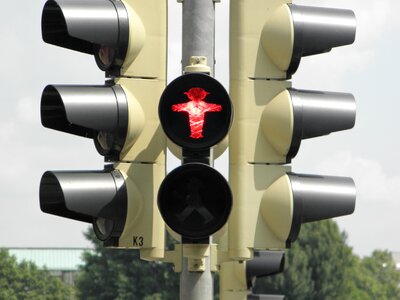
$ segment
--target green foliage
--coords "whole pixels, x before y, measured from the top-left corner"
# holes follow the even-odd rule
[[[255,292],[267,291],[271,293],[281,294],[285,294],[288,299],[345,299],[347,292],[347,272],[348,268],[353,262],[353,256],[350,248],[345,243],[345,236],[339,232],[337,225],[332,221],[323,221],[303,225],[298,239],[287,253],[284,273],[270,278],[257,280],[257,285]]]
[[[148,262],[139,260],[139,251],[135,250],[115,249],[105,249],[97,240],[91,230],[86,233],[86,237],[95,244],[95,253],[86,252],[84,256],[85,265],[81,269],[81,273],[77,280],[78,298],[87,300],[96,299],[119,299],[117,300],[130,299],[161,300],[179,299],[179,274],[175,274],[172,270],[172,266],[168,264],[163,264],[156,262]]]
[[[341,234],[335,222],[329,221],[318,222],[306,224],[301,237],[298,242],[300,247],[305,253],[308,258],[308,267],[310,271],[312,281],[314,285],[313,291],[308,299],[344,299],[348,295],[347,282],[348,273],[353,263],[353,256],[351,248],[347,246],[345,242],[346,238],[344,234]]]
[[[395,264],[389,252],[385,251],[374,251],[370,257],[366,257],[362,260],[357,260],[357,264],[353,270],[353,277],[354,279],[352,287],[352,291],[353,299],[358,300],[391,300],[400,299],[400,290],[399,286],[400,280],[400,272],[396,271]]]
[[[256,284],[255,293],[285,294],[289,299],[308,300],[308,296],[314,291],[314,282],[312,281],[311,274],[308,264],[308,258],[305,252],[300,247],[298,244],[294,244],[292,250],[287,253],[285,259],[285,270],[283,274],[277,275],[269,278],[257,279]]]
[[[15,300],[32,299],[43,300],[50,299],[55,300],[60,299],[73,299],[73,293],[72,289],[64,284],[60,279],[52,277],[46,271],[40,270],[32,263],[26,262],[18,263],[14,257],[9,255],[7,250],[3,249],[0,249],[0,299]]]
[[[258,279],[254,293],[286,294],[286,299],[329,300],[383,300],[400,299],[400,273],[395,270],[395,266],[390,253],[382,251],[375,251],[371,257],[367,257],[362,260],[352,253],[351,248],[346,245],[346,235],[340,232],[335,222],[331,220],[327,221],[303,224],[299,238],[288,252],[286,256],[285,271],[279,275],[263,279]]]

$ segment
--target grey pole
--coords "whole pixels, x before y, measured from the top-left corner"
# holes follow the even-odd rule
[[[211,76],[214,76],[214,70],[215,58],[214,54],[215,30],[215,2],[221,2],[218,0],[178,0],[178,2],[182,2],[183,9],[182,18],[183,16],[182,29],[182,70],[190,64],[190,57],[195,56],[203,56],[207,58],[208,64],[211,69]]]
[[[192,272],[188,271],[188,258],[183,257],[182,271],[180,279],[180,300],[213,300],[213,277],[210,268],[210,255],[204,259],[205,261],[205,272]]]
[[[185,68],[190,65],[190,58],[194,56],[202,57],[206,57],[208,65],[210,68],[210,75],[214,76],[214,70],[215,58],[214,53],[215,31],[215,8],[214,3],[220,0],[178,0],[183,5],[182,18],[183,16],[182,29],[182,72],[184,72]],[[183,257],[182,271],[180,279],[180,300],[213,300],[213,278],[210,267],[210,255],[204,259],[205,269],[203,272],[190,272],[188,269],[189,265],[188,258]]]

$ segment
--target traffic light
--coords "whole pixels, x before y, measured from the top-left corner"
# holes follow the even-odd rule
[[[220,296],[221,300],[229,299],[234,300],[252,299],[279,300],[284,299],[284,296],[280,295],[258,295],[252,293],[252,288],[254,287],[256,279],[262,277],[271,276],[283,272],[285,260],[285,255],[283,251],[256,251],[254,255],[253,259],[242,262],[234,261],[225,262],[221,264],[220,285]]]
[[[241,0],[233,0],[230,9],[230,16],[231,20],[230,31],[230,43],[231,63],[233,58],[240,59],[240,68],[232,66],[229,78],[241,80],[245,77],[252,79],[268,79],[273,80],[290,78],[296,72],[302,57],[328,52],[333,48],[354,43],[355,37],[355,29],[356,25],[354,13],[349,10],[295,5],[289,0],[272,0],[267,2],[260,0],[249,1]]]
[[[210,149],[225,138],[230,128],[232,117],[232,106],[229,96],[223,86],[215,79],[207,75],[199,73],[191,73],[179,77],[168,85],[161,97],[159,107],[159,118],[164,131],[168,138],[176,145],[182,148],[182,155],[183,165],[170,172],[161,184],[158,194],[158,206],[163,219],[172,231],[181,235],[184,243],[198,243],[202,241],[208,244],[209,237],[224,226],[230,214],[232,203],[232,194],[228,183],[222,175],[211,167]]]
[[[143,258],[162,258],[164,249],[164,224],[157,208],[156,195],[165,174],[165,157],[166,139],[158,121],[157,106],[160,96],[166,86],[167,0],[142,1],[138,0],[49,0],[44,5],[42,17],[42,34],[44,42],[95,56],[98,67],[105,72],[107,79],[104,85],[48,85],[43,92],[41,102],[41,118],[43,126],[94,140],[95,147],[108,163],[102,171],[48,171],[43,175],[40,185],[40,206],[44,212],[93,224],[96,235],[106,246],[140,248]]]
[[[231,0],[230,5],[230,94],[235,110],[235,117],[229,138],[230,156],[230,182],[234,198],[232,213],[229,223],[229,255],[231,259],[244,260],[251,258],[254,250],[287,248],[297,237],[302,223],[351,214],[355,206],[355,189],[353,180],[349,178],[294,174],[289,164],[298,152],[302,139],[317,137],[353,127],[355,122],[355,102],[352,94],[293,89],[289,80],[297,69],[302,57],[327,52],[336,47],[353,43],[355,36],[355,14],[349,10],[300,6],[283,0],[262,1]]]

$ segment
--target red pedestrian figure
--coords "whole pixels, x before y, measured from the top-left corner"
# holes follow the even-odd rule
[[[190,129],[191,133],[190,137],[196,139],[203,138],[203,129],[205,118],[205,114],[209,112],[219,112],[222,110],[222,106],[217,104],[209,103],[203,101],[206,97],[210,93],[201,88],[193,88],[189,89],[189,91],[184,93],[190,100],[189,102],[172,105],[172,110],[175,112],[186,112],[188,113]]]

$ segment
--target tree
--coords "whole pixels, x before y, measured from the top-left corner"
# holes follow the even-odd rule
[[[307,300],[314,288],[314,284],[311,277],[311,273],[308,264],[308,258],[305,252],[300,247],[298,244],[294,244],[292,249],[286,253],[285,260],[285,269],[284,274],[277,275],[269,278],[257,279],[256,284],[255,293],[284,294],[290,299]]]
[[[294,243],[292,248],[287,252],[286,257],[285,270],[282,274],[269,278],[257,280],[257,284],[255,292],[259,293],[264,292],[280,294],[285,294],[288,299],[345,299],[350,288],[347,282],[349,271],[354,264],[352,250],[345,244],[346,236],[340,232],[335,222],[328,220],[329,221],[316,222],[303,225],[298,240]]]
[[[4,249],[0,249],[0,299],[14,300],[31,299],[43,300],[50,299],[73,299],[73,290],[65,284],[59,279],[51,276],[47,271],[38,269],[34,263],[26,262],[18,263],[14,257],[9,255],[8,251]]]
[[[396,269],[395,264],[390,253],[387,251],[374,251],[371,256],[357,261],[357,266],[354,270],[353,279],[354,277],[353,290],[354,300],[391,300],[400,299],[400,274]]]
[[[400,299],[400,273],[396,271],[394,262],[389,252],[385,251],[375,251],[372,256],[361,259],[352,253],[352,249],[346,244],[346,235],[340,231],[334,221],[328,221],[312,223],[303,225],[298,240],[293,244],[293,248],[288,251],[286,257],[285,271],[279,275],[263,279],[258,279],[254,293],[263,293],[284,294],[288,300],[294,299],[321,300],[337,299],[344,300],[389,300]]]
[[[310,270],[312,280],[314,284],[314,288],[309,299],[345,299],[348,295],[349,290],[348,281],[351,268],[355,266],[354,257],[351,248],[346,245],[346,235],[339,231],[337,224],[331,220],[306,224],[306,227],[299,241],[299,245],[304,251],[308,258],[308,266]]]
[[[91,230],[84,234],[95,246],[94,252],[85,252],[84,257],[85,264],[81,268],[81,273],[77,280],[78,297],[81,299],[117,299],[121,300],[126,299],[165,300],[179,299],[179,274],[174,273],[170,264],[164,264],[157,262],[148,262],[139,260],[139,251],[135,250],[115,249],[110,249],[104,248],[96,238]]]

